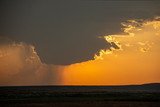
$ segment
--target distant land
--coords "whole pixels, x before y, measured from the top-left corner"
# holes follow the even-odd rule
[[[11,106],[9,107],[16,106],[32,106],[30,107],[37,106],[43,106],[41,107],[50,106],[59,107],[74,106],[72,105],[79,107],[102,107],[106,106],[113,107],[151,107],[149,106],[156,107],[160,107],[160,83],[148,83],[150,84],[134,85],[110,86],[1,86],[0,89],[0,103],[1,107],[5,106],[6,107]]]
[[[91,92],[96,91],[94,92],[99,91],[97,92],[104,91],[110,91],[123,92],[134,91],[132,92],[141,91],[156,92],[160,92],[160,83],[146,83],[148,84],[134,85],[105,85],[107,86],[103,85],[99,86],[95,85],[88,86],[86,85],[82,86],[76,85],[78,86],[74,85],[73,86],[71,85],[64,86],[62,85],[52,85],[36,86],[0,86],[0,90],[1,92],[4,91],[11,91],[15,89],[22,90],[20,91],[30,90],[45,91],[62,92]]]

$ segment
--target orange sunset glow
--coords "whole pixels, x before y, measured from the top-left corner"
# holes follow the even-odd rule
[[[110,45],[110,49],[105,49],[99,50],[98,54],[95,54],[93,60],[89,60],[84,62],[61,66],[59,65],[46,64],[41,61],[37,53],[34,48],[34,46],[23,43],[19,43],[3,44],[0,48],[0,85],[38,85],[45,84],[49,85],[53,84],[64,85],[118,85],[135,84],[139,84],[155,82],[160,82],[160,66],[159,68],[160,60],[160,22],[159,17],[154,18],[156,19],[150,20],[129,20],[122,24],[122,32],[118,33],[119,34],[101,36],[100,39],[105,39]]]
[[[159,66],[160,60],[159,56],[160,52],[160,22],[159,20],[149,21],[139,22],[135,20],[130,20],[126,23],[122,23],[123,27],[123,32],[119,34],[115,35],[110,35],[104,36],[104,39],[111,44],[114,44],[109,48],[111,49],[104,50],[100,50],[99,54],[95,55],[95,59],[93,60],[75,64],[65,67],[65,69],[63,75],[63,81],[65,85],[117,85],[136,84],[140,84],[152,82],[160,82],[160,68]]]

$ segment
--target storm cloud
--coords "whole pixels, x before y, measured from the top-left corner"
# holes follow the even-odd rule
[[[142,0],[138,1],[124,0],[71,0],[13,0],[1,0],[0,3],[0,36],[11,38],[13,40],[20,42],[22,41],[28,44],[31,44],[35,46],[40,58],[41,58],[42,62],[49,64],[69,64],[81,62],[93,59],[95,53],[100,49],[105,49],[109,47],[109,44],[106,44],[105,40],[97,37],[100,36],[117,33],[121,31],[120,27],[120,23],[126,20],[131,19],[144,19],[153,17],[160,14],[160,1],[156,0]]]

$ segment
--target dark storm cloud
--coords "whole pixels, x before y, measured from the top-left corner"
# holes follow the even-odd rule
[[[0,14],[1,12],[0,21],[0,35],[3,36],[7,36],[7,37],[17,41],[21,41],[35,45],[37,51],[42,60],[46,63],[61,64],[67,64],[84,61],[92,58],[96,52],[100,49],[107,48],[108,45],[102,40],[97,37],[109,34],[119,32],[120,27],[119,23],[128,19],[143,18],[149,18],[160,14],[160,1],[156,0],[137,0],[133,1],[129,0],[83,0],[25,0],[0,0]]]

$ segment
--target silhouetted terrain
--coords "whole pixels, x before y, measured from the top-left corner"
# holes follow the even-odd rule
[[[151,107],[149,106],[155,107],[159,107],[160,105],[160,85],[159,83],[155,83],[153,84],[134,85],[118,86],[18,86],[0,87],[0,101],[1,107],[6,106],[54,106],[58,107],[75,106],[82,107],[86,106],[86,107],[90,106],[95,107],[106,106],[113,107],[111,106],[118,107]]]

